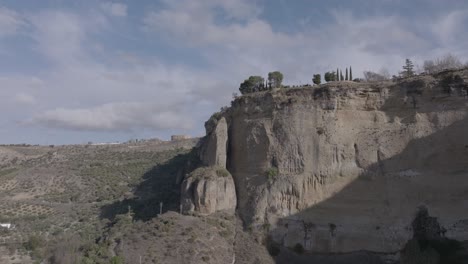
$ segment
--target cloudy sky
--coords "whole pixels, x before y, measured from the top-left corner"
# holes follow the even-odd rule
[[[342,0],[313,1],[309,0],[163,0],[114,1],[82,0],[0,0],[0,143],[64,144],[69,143],[124,141],[134,138],[167,138],[172,134],[187,134],[199,136],[204,134],[203,123],[212,113],[229,104],[241,81],[250,75],[265,75],[270,71],[279,70],[284,72],[286,84],[310,83],[313,74],[351,65],[356,78],[365,70],[379,71],[383,66],[393,74],[397,72],[407,57],[418,63],[450,53],[459,57],[464,62],[468,60],[468,2],[464,0]]]

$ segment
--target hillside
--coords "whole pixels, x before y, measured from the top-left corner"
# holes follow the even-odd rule
[[[69,250],[81,251],[79,255],[87,254],[98,249],[93,248],[95,239],[102,239],[107,227],[112,226],[116,214],[128,211],[128,207],[132,205],[138,219],[150,219],[159,212],[159,203],[163,201],[163,212],[170,210],[177,210],[179,193],[176,176],[179,169],[189,158],[191,150],[197,143],[199,139],[190,139],[172,142],[150,141],[139,143],[112,145],[27,146],[0,146],[0,223],[13,223],[16,228],[9,230],[1,229],[0,237],[1,263],[30,263],[27,258],[21,258],[17,254],[27,255],[26,250],[31,252],[35,260],[53,256],[55,251],[64,249],[63,241],[72,242]],[[107,252],[101,252],[102,257],[96,257],[93,263],[97,263],[101,259],[105,262]],[[77,248],[87,246],[91,248],[82,250]],[[53,263],[66,263],[61,260]],[[28,246],[29,241],[35,242]]]
[[[42,260],[46,263],[229,263],[237,264],[271,263],[374,263],[467,263],[468,213],[463,210],[468,202],[468,137],[468,69],[385,82],[332,82],[319,86],[279,89],[249,94],[236,98],[230,107],[214,114],[205,124],[207,135],[201,139],[190,139],[171,142],[152,141],[113,145],[36,146],[0,146],[0,222],[14,224],[16,228],[0,232],[0,263],[32,263]]]

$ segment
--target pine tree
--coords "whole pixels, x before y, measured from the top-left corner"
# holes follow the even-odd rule
[[[350,65],[349,76],[349,80],[353,81],[351,80],[353,80],[352,73],[352,69]]]
[[[414,69],[413,71],[414,66],[411,60],[410,59],[406,59],[405,64],[403,67],[404,71],[403,70],[400,74],[404,76],[405,77],[409,77],[414,75]]]
[[[346,68],[345,80],[348,81],[348,68]]]

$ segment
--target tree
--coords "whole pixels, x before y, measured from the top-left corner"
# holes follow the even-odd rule
[[[344,77],[341,70],[340,71],[340,81],[343,81],[344,79]]]
[[[403,67],[403,71],[399,73],[404,77],[409,77],[414,76],[414,67],[413,63],[410,59],[406,59],[405,64]]]
[[[348,68],[346,68],[345,80],[348,81]]]
[[[339,81],[340,79],[340,77],[338,68],[337,67],[336,74],[336,79],[334,80]]]
[[[281,87],[283,79],[283,75],[282,73],[278,71],[276,71],[268,73],[268,82],[272,84],[270,85],[274,88],[278,88]]]
[[[349,80],[353,80],[352,73],[352,69],[350,65],[349,76]]]
[[[326,82],[335,81],[336,79],[336,77],[335,72],[331,71],[330,72],[326,72],[324,75],[324,78]]]
[[[365,71],[363,72],[364,76],[364,80],[369,82],[370,81],[382,81],[386,80],[386,77],[381,74],[370,71]]]
[[[437,58],[436,60],[428,60],[424,61],[423,67],[425,72],[428,73],[434,73],[449,69],[457,69],[463,67],[463,65],[459,59],[451,54],[447,54],[441,58]]]
[[[324,80],[327,82],[330,82],[331,81],[330,77],[330,73],[329,72],[325,72],[324,76]]]
[[[321,84],[321,75],[319,74],[314,74],[313,76],[313,80],[312,80],[314,84],[319,85]]]
[[[379,70],[378,74],[380,74],[383,78],[383,80],[389,80],[391,76],[387,68],[383,67]]]
[[[265,79],[260,76],[250,76],[250,77],[240,84],[239,91],[243,94],[251,93],[259,91],[265,86],[263,84],[264,80]]]

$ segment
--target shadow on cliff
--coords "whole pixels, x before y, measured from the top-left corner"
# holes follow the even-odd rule
[[[468,212],[464,206],[468,200],[468,135],[468,118],[464,118],[430,135],[412,140],[401,153],[380,160],[366,169],[359,177],[329,198],[295,214],[281,219],[275,229],[269,230],[270,238],[280,234],[281,243],[269,239],[268,245],[270,253],[275,257],[276,263],[335,263],[391,263],[381,260],[385,253],[359,251],[341,254],[313,254],[314,249],[318,252],[340,251],[345,243],[347,248],[405,248],[406,258],[400,263],[468,263],[468,255],[460,242],[444,238],[447,231],[456,236],[458,231],[468,231]],[[422,207],[427,209],[428,224],[421,228],[438,235],[429,239],[418,237],[414,223]],[[441,223],[439,229],[430,228],[445,217],[460,220],[458,225],[445,226]],[[286,233],[295,233],[298,238],[298,230],[303,239],[290,240],[287,248],[282,245],[289,239]],[[436,212],[439,219],[428,216]],[[346,229],[347,234],[342,236],[341,231]],[[361,231],[353,230],[353,226],[357,226]]]
[[[178,211],[180,202],[180,185],[185,174],[190,172],[199,162],[197,157],[196,148],[193,148],[188,154],[179,154],[166,162],[155,166],[148,171],[143,176],[143,181],[134,189],[132,198],[128,199],[124,199],[102,207],[100,217],[105,219],[114,220],[115,216],[121,214],[127,214],[130,209],[134,216],[134,220],[140,220],[147,221],[157,216],[160,212],[160,205],[162,202],[162,212],[173,211]]]

